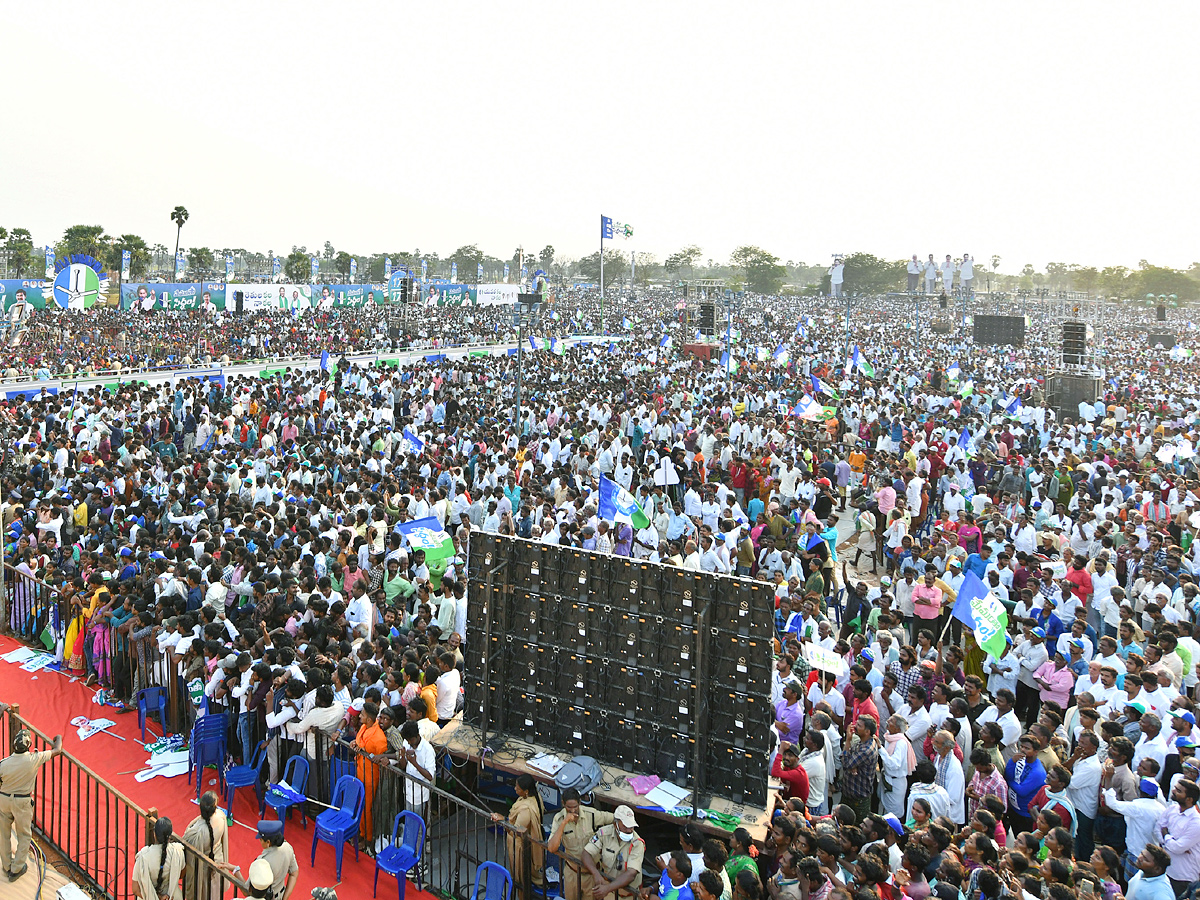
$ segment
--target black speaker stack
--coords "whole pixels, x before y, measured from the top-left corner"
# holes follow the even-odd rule
[[[1176,336],[1170,333],[1148,332],[1148,346],[1151,348],[1160,347],[1168,350],[1174,347],[1176,342]]]
[[[468,609],[467,645],[475,662],[466,683],[465,720],[490,736],[511,737],[550,748],[564,756],[587,755],[631,773],[652,774],[706,794],[761,807],[765,805],[771,685],[773,592],[767,584],[481,532],[471,538],[472,601]]]
[[[1063,345],[1062,356],[1064,365],[1083,365],[1086,357],[1087,349],[1087,327],[1085,323],[1074,321],[1063,322]]]
[[[998,345],[1009,345],[1022,348],[1025,338],[1025,316],[975,315],[973,319],[973,340],[976,344],[985,346]]]
[[[700,304],[699,329],[704,335],[710,336],[715,333],[715,305],[710,302]]]
[[[1167,317],[1166,314],[1166,307],[1163,305],[1158,305],[1156,308],[1156,319],[1161,322],[1165,322]]]

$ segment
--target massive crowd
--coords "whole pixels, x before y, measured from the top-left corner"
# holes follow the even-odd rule
[[[1200,406],[1190,327],[1176,353],[1148,349],[1136,311],[1105,310],[1095,332],[1104,367],[1103,396],[1060,417],[1045,402],[1054,322],[1032,313],[1026,347],[980,347],[913,319],[910,299],[859,300],[850,319],[821,300],[748,297],[734,311],[732,358],[724,365],[684,352],[696,329],[669,291],[605,312],[604,328],[624,339],[524,354],[521,414],[513,416],[515,358],[505,355],[320,372],[46,396],[7,404],[6,557],[22,575],[62,588],[72,613],[51,632],[65,665],[127,701],[158,665],[178,665],[194,715],[223,708],[237,721],[233,755],[248,760],[259,742],[292,742],[310,754],[316,735],[337,736],[420,779],[432,770],[431,737],[461,709],[462,670],[470,666],[468,541],[480,529],[775,583],[777,626],[770,777],[782,783],[780,807],[763,849],[738,830],[729,847],[684,828],[683,849],[664,865],[663,897],[812,900],[925,897],[1181,897],[1200,877],[1200,820],[1194,691],[1200,666],[1195,538],[1200,490],[1194,457]],[[150,333],[122,312],[35,324],[11,355],[50,369],[189,353],[202,334],[213,354],[258,333],[269,353],[342,353],[390,339],[366,312],[330,311],[319,321],[191,322],[183,316]],[[951,611],[968,574],[979,577],[1008,608],[1007,647],[989,656]],[[512,333],[509,312],[458,308],[405,325],[416,340],[494,340]],[[599,328],[597,297],[581,294],[536,323],[539,337]],[[432,561],[403,542],[397,526],[432,515],[454,541],[455,555]],[[598,488],[604,477],[629,490],[651,521],[644,529],[599,518]],[[17,582],[8,626],[28,634],[35,597]],[[619,827],[590,817],[598,846],[634,829],[618,809]],[[838,671],[812,668],[807,643],[837,652]],[[594,896],[630,897],[637,884],[595,880]],[[795,414],[807,394],[834,412],[807,419]],[[526,825],[536,801],[527,788],[510,815]]]

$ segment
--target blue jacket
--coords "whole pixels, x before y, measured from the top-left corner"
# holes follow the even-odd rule
[[[1005,777],[1010,791],[1009,802],[1010,806],[1014,805],[1015,794],[1015,806],[1020,815],[1030,817],[1029,804],[1041,788],[1046,782],[1046,772],[1042,763],[1036,759],[1026,764],[1021,781],[1016,782],[1016,757],[1008,761],[1005,770]]]

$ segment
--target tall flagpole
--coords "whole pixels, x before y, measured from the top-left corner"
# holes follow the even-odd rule
[[[604,217],[602,216],[600,247],[600,294],[601,308],[600,331],[602,336],[605,332],[605,298],[604,275],[604,258],[603,254],[604,238]]]

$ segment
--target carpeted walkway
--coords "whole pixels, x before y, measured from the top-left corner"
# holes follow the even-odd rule
[[[195,785],[184,775],[168,779],[158,778],[139,784],[130,772],[142,768],[149,756],[141,746],[136,713],[118,714],[115,707],[103,707],[91,701],[96,690],[53,670],[29,674],[16,665],[0,661],[0,701],[20,705],[20,714],[48,736],[64,735],[64,749],[145,810],[154,807],[172,819],[176,833],[181,834],[197,813]],[[299,864],[299,884],[292,898],[308,898],[313,887],[335,885],[334,849],[327,843],[318,843],[315,866],[309,867],[313,823],[305,831],[296,815],[287,825],[286,837],[294,848]],[[243,878],[261,849],[254,833],[259,814],[253,789],[247,788],[235,792],[233,807],[235,823],[230,830],[230,861],[240,866]],[[365,898],[371,895],[375,861],[363,853],[356,864],[352,847],[346,845],[341,882],[337,884],[339,898]],[[100,733],[81,742],[69,720],[81,715],[91,719],[105,717],[117,720],[113,730],[127,739],[123,742]],[[396,879],[381,873],[378,896],[387,898],[396,895]],[[21,645],[9,637],[0,636],[0,656]],[[432,897],[410,882],[405,895],[421,900]],[[214,770],[206,770],[206,789],[220,789]],[[73,805],[79,801],[60,791],[56,794]],[[39,779],[38,792],[54,790]]]

